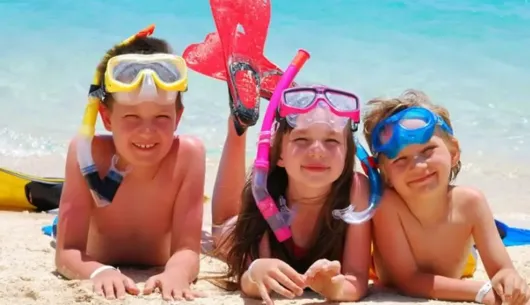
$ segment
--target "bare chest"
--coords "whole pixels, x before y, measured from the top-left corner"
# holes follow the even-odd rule
[[[303,211],[299,213],[295,213],[291,224],[291,228],[294,242],[298,247],[305,248],[309,248],[314,240],[315,235],[318,224],[318,216],[319,211],[317,210],[315,211]]]
[[[127,262],[133,264],[158,265],[166,261],[170,253],[170,244],[174,199],[176,191],[169,188],[162,188],[147,185],[143,187],[128,184],[124,182],[114,200],[108,207],[96,209],[92,217],[89,235],[89,252],[103,260],[110,262],[114,261]]]
[[[450,277],[459,278],[466,262],[472,246],[471,233],[471,226],[465,223],[453,222],[448,222],[428,228],[422,227],[418,224],[410,224],[404,228],[412,251],[419,268],[424,272],[432,273]]]

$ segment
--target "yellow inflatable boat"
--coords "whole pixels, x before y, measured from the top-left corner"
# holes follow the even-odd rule
[[[23,210],[46,211],[58,208],[64,178],[56,178],[38,177],[0,168],[0,210]]]

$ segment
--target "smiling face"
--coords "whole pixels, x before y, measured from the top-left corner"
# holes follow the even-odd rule
[[[402,149],[396,157],[391,160],[382,154],[380,158],[381,167],[388,184],[394,188],[401,196],[406,197],[412,195],[425,194],[431,192],[435,192],[447,187],[449,183],[451,175],[451,170],[459,160],[458,144],[455,140],[444,135],[442,131],[437,130],[430,140],[423,144],[415,144],[409,145]]]
[[[182,113],[182,109],[176,111],[175,104],[170,104],[156,103],[156,101],[150,101],[136,104],[138,105],[125,105],[118,103],[113,103],[112,109],[106,109],[102,115],[105,126],[108,130],[112,132],[117,154],[133,166],[150,166],[158,163],[167,155],[173,143],[174,133],[176,129]]]
[[[278,166],[284,167],[289,177],[289,184],[294,183],[300,183],[301,185],[313,188],[329,188],[334,181],[338,179],[344,169],[347,146],[346,131],[337,131],[325,124],[313,124],[306,128],[296,128],[282,137],[280,160],[278,162]]]

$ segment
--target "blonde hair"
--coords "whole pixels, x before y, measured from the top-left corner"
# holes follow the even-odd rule
[[[373,155],[372,146],[372,134],[373,130],[378,123],[396,113],[405,109],[413,107],[423,107],[429,109],[441,117],[450,128],[453,128],[451,123],[449,111],[444,107],[432,103],[429,97],[423,92],[418,90],[410,89],[402,93],[399,97],[393,98],[376,98],[368,101],[367,105],[369,109],[363,116],[363,122],[364,126],[363,133],[367,143]],[[461,161],[458,160],[457,164],[451,168],[450,181],[453,181],[457,176],[461,168]],[[446,135],[450,138],[454,137],[450,135]]]

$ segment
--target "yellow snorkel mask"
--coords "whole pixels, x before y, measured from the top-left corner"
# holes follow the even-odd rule
[[[107,94],[111,94],[116,102],[124,104],[134,104],[145,101],[154,101],[166,104],[175,103],[178,94],[187,90],[188,80],[186,63],[182,57],[171,54],[128,54],[113,56],[117,48],[128,45],[138,38],[151,36],[156,26],[152,25],[141,31],[118,44],[106,54],[103,60],[107,62],[107,68],[102,80],[98,70],[95,74],[88,95],[88,102],[86,106],[78,141],[77,150],[77,156],[81,171],[86,180],[98,206],[103,207],[111,203],[121,183],[126,172],[116,169],[117,157],[113,157],[110,168],[106,176],[101,179],[93,159],[91,151],[97,117],[100,106]]]
[[[138,54],[126,54],[111,58],[108,62],[104,80],[104,87],[106,92],[111,94],[116,101],[125,104],[134,104],[143,101],[156,100],[164,104],[170,104],[174,103],[179,92],[187,91],[187,68],[186,63],[183,58],[172,54],[152,54],[148,55]]]

